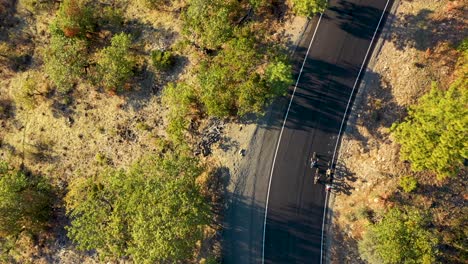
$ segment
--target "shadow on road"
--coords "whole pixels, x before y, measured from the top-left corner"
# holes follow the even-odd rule
[[[465,24],[462,5],[452,4],[445,7],[444,13],[438,14],[429,9],[423,9],[415,14],[410,14],[396,15],[389,13],[386,19],[391,26],[386,29],[382,34],[387,41],[391,41],[397,49],[402,50],[408,47],[414,48],[421,51],[425,51],[429,48],[433,48],[442,42],[448,41],[455,45],[461,42],[465,36],[464,34],[453,34],[453,32],[461,31],[465,30]],[[374,23],[367,23],[373,19],[380,16],[381,10],[369,6],[365,7],[341,0],[338,5],[330,8],[329,10],[336,13],[337,20],[340,25],[340,28],[354,36],[364,39],[368,39],[372,38],[375,28]]]
[[[281,208],[269,210],[267,224],[265,244],[265,263],[319,263],[320,259],[321,249],[322,223],[323,207],[311,205],[305,205],[299,208],[295,205],[287,205]]]
[[[222,263],[261,263],[262,237],[263,227],[264,205],[259,205],[251,200],[251,198],[230,193],[230,201],[226,203],[225,214],[225,221],[223,222],[222,259]],[[231,219],[236,219],[236,221],[230,220]]]
[[[341,0],[338,5],[337,5],[329,9],[337,14],[335,20],[339,23],[341,28],[345,31],[359,38],[364,39],[371,39],[374,33],[375,29],[375,24],[368,22],[377,19],[375,18],[380,18],[382,11],[374,7],[358,5],[350,2]]]

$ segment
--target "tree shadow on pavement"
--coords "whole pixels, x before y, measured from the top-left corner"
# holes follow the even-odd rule
[[[262,238],[262,232],[264,211],[264,207],[252,201],[249,197],[245,197],[239,194],[231,193],[228,194],[229,200],[225,202],[224,217],[222,233],[222,259],[221,263],[257,263],[261,262]]]
[[[382,11],[374,7],[368,6],[364,6],[341,0],[336,6],[329,8],[329,10],[337,13],[337,20],[340,24],[340,27],[345,31],[359,38],[366,39],[372,39],[375,29],[378,20],[374,22],[373,21],[380,18]],[[352,23],[348,22],[352,20]]]
[[[312,204],[301,204],[301,206],[286,204],[280,208],[269,208],[266,230],[265,243],[265,259],[264,263],[319,263],[321,255],[322,229],[323,214],[324,210],[322,202],[319,202],[320,206]]]

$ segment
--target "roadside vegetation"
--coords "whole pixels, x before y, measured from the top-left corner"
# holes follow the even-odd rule
[[[212,217],[210,207],[195,181],[202,171],[197,159],[192,158],[167,151],[164,155],[148,157],[132,166],[127,171],[111,169],[104,170],[99,175],[92,177],[83,177],[73,181],[65,198],[67,212],[71,220],[71,225],[67,227],[68,235],[82,250],[97,250],[101,259],[108,259],[117,260],[125,256],[130,256],[136,263],[144,263],[177,262],[186,260],[191,258],[197,241],[203,240],[203,228],[210,223]]]
[[[308,17],[325,9],[324,3],[307,0],[284,4],[269,0],[222,1],[192,0],[169,1],[147,0],[134,1],[116,0],[95,1],[87,0],[39,1],[28,0],[0,1],[0,261],[11,263],[46,263],[109,262],[128,261],[136,263],[218,263],[220,254],[218,237],[222,186],[216,185],[215,167],[206,158],[194,155],[194,147],[202,135],[203,129],[212,119],[236,120],[248,114],[260,115],[274,99],[285,94],[292,83],[292,70],[286,49],[287,39],[277,37],[285,22],[294,12]]]
[[[392,128],[396,141],[401,144],[401,158],[410,161],[414,171],[430,170],[437,174],[438,179],[443,179],[446,177],[458,175],[463,167],[465,161],[468,157],[468,139],[467,135],[468,131],[468,110],[465,105],[468,101],[468,80],[462,75],[460,78],[456,79],[447,91],[440,89],[435,82],[432,88],[428,93],[421,97],[418,104],[410,107],[408,115],[403,122],[394,124]]]
[[[466,35],[458,34],[459,28],[466,28],[462,15],[467,6],[449,1],[415,1],[401,4],[391,26],[392,31],[383,34],[386,40],[371,70],[365,78],[365,84],[355,113],[342,148],[347,150],[342,156],[342,179],[337,182],[337,195],[334,207],[334,261],[345,262],[350,260],[360,263],[465,263],[468,258],[466,236],[468,232],[466,198],[466,162],[468,158],[468,130],[467,61],[468,55]],[[452,27],[444,27],[447,18],[451,21]],[[415,25],[407,28],[409,20]],[[443,37],[439,32],[447,32]]]
[[[456,263],[466,261],[467,243],[461,238],[466,236],[466,207],[456,202],[456,196],[464,194],[457,191],[466,177],[464,161],[468,158],[468,114],[466,106],[468,102],[467,91],[466,66],[468,51],[461,50],[454,81],[444,90],[434,83],[430,90],[419,98],[418,102],[409,107],[407,116],[400,122],[394,123],[390,130],[392,137],[400,146],[400,160],[409,162],[412,174],[400,178],[399,185],[392,195],[385,195],[383,208],[367,208],[364,214],[357,214],[356,220],[365,220],[367,224],[358,245],[360,257],[368,263],[428,263],[445,262]],[[426,191],[428,187],[420,186],[422,181],[426,185],[427,179],[415,178],[416,173],[427,173],[427,177],[434,177],[430,182],[438,182],[431,194],[441,198],[438,202],[450,208],[441,208],[428,200]],[[455,200],[445,196],[446,191],[449,196],[453,195]]]

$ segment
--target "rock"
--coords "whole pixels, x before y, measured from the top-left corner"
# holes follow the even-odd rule
[[[246,150],[245,149],[241,149],[239,152],[239,155],[243,157],[245,156],[246,152]]]
[[[221,138],[222,128],[223,130],[224,124],[222,122],[215,120],[211,126],[206,129],[202,132],[202,138],[194,152],[195,155],[203,154],[203,156],[207,156],[212,153],[211,151],[211,147],[214,143],[218,142]]]
[[[67,117],[66,121],[69,127],[71,127],[74,123],[74,119],[73,118],[69,116],[70,117]]]

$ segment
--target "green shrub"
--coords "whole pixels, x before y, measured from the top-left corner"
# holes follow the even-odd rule
[[[93,12],[94,10],[91,4],[88,0],[64,0],[61,4],[59,9],[57,13],[57,17],[52,25],[54,33],[61,33],[67,37],[85,37],[85,33],[94,31],[95,16]]]
[[[42,178],[35,176],[27,176],[21,171],[11,169],[5,162],[0,161],[0,237],[7,237],[16,236],[25,231],[31,234],[36,234],[45,229],[50,218],[52,206],[52,197],[51,186]]]
[[[26,109],[33,109],[37,106],[39,98],[42,94],[39,90],[39,85],[38,81],[40,81],[36,74],[29,75],[28,73],[23,76],[19,76],[15,80],[15,84],[12,91],[13,98],[17,106],[22,107]]]
[[[464,38],[466,39],[462,39],[464,40],[458,45],[457,50],[461,52],[464,52],[468,50],[468,38]]]
[[[401,144],[400,154],[402,159],[409,160],[414,171],[420,171],[425,169],[433,171],[437,174],[438,178],[442,179],[448,176],[456,176],[463,166],[464,161],[468,158],[468,148],[466,142],[468,142],[468,109],[466,106],[468,99],[467,79],[462,77],[454,82],[447,90],[443,90],[434,84],[430,92],[422,96],[417,104],[410,107],[408,115],[403,122],[393,124],[391,130],[397,142]]]
[[[402,188],[404,192],[409,193],[413,191],[417,188],[418,183],[416,178],[412,176],[403,176],[400,180],[399,184],[401,188]]]
[[[237,1],[227,0],[188,0],[188,7],[182,15],[183,21],[183,34],[202,48],[214,50],[217,49],[231,37],[233,32],[233,27],[231,21],[231,17]]]
[[[189,124],[187,117],[190,112],[191,105],[195,102],[196,97],[194,89],[189,85],[185,83],[177,83],[179,84],[170,83],[165,87],[162,98],[163,104],[169,108],[168,119],[168,124],[166,129],[169,139],[174,143],[179,145],[184,143],[185,135],[187,128]]]
[[[133,69],[135,62],[133,58],[130,54],[131,39],[129,34],[121,33],[112,37],[111,41],[111,45],[100,51],[98,55],[97,65],[99,77],[98,78],[106,90],[115,91],[122,91],[124,85],[133,75]]]
[[[137,129],[141,131],[150,131],[151,129],[151,128],[146,122],[142,121],[138,122],[137,122],[135,126],[136,128]]]
[[[327,6],[327,0],[293,0],[293,10],[299,15],[307,17],[312,17],[314,14],[324,12]]]
[[[71,183],[65,200],[67,214],[71,220],[71,225],[67,227],[68,235],[77,245],[80,250],[96,250],[101,258],[116,259],[123,256],[128,256],[135,263],[185,263],[194,256],[194,251],[198,242],[203,238],[203,229],[211,220],[211,211],[195,180],[201,173],[197,160],[187,157],[178,156],[172,153],[167,153],[156,157],[147,157],[142,161],[133,165],[128,171],[118,170],[104,170],[95,177],[87,177],[79,178]]]
[[[175,58],[173,54],[169,51],[168,51],[155,50],[151,52],[151,56],[152,64],[156,69],[161,70],[168,70],[172,68],[174,66],[175,62]]]
[[[100,152],[98,152],[95,156],[95,160],[97,164],[102,166],[107,165],[109,164],[110,160],[104,153]]]
[[[234,115],[242,116],[248,113],[261,113],[266,105],[277,96],[284,95],[288,87],[292,82],[291,66],[281,56],[268,54],[257,44],[257,41],[248,30],[240,31],[236,32],[238,37],[227,42],[224,46],[225,48],[215,56],[212,60],[202,63],[198,72],[198,82],[200,93],[200,100],[203,104],[207,113],[212,116],[223,117]]]
[[[83,77],[85,73],[84,68],[87,62],[86,42],[75,38],[70,38],[60,35],[52,35],[51,41],[45,53],[45,71],[50,77],[52,81],[60,92],[65,93],[69,92],[81,77]]]
[[[413,208],[405,208],[403,209],[393,208],[386,213],[381,221],[373,225],[370,225],[359,244],[359,251],[361,258],[371,264],[416,263],[426,264],[435,263],[436,257],[438,253],[437,248],[439,242],[437,236],[432,230],[428,228],[430,222],[428,216]]]

